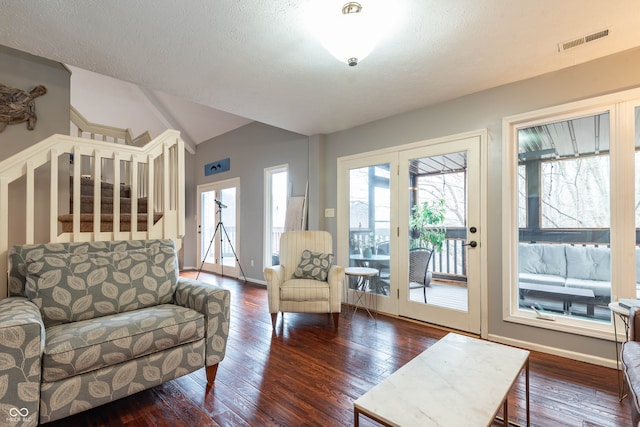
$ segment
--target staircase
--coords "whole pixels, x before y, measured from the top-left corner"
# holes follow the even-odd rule
[[[0,167],[0,269],[7,272],[7,252],[10,246],[18,244],[170,238],[176,241],[177,248],[181,247],[181,239],[184,234],[184,144],[178,131],[168,130],[141,146],[130,145],[126,140],[107,136],[111,130],[106,127],[90,132],[91,138],[54,135],[1,162]],[[7,274],[0,276],[0,299],[7,296]],[[78,126],[79,134],[87,133]]]
[[[90,175],[86,176],[82,175],[80,181],[80,232],[93,232],[93,217],[95,201],[94,193],[95,181]],[[100,213],[101,217],[100,232],[114,232],[113,222],[114,202],[114,183],[100,182]],[[131,231],[132,211],[131,186],[122,182],[119,186],[120,210],[120,231]],[[147,231],[148,215],[148,197],[137,197],[137,222],[139,231]],[[73,232],[73,213],[74,209],[73,192],[70,192],[69,214],[58,215],[58,219],[62,226],[62,232]],[[162,217],[162,212],[154,212],[153,224],[157,223]],[[70,177],[70,188],[73,188],[73,177]]]

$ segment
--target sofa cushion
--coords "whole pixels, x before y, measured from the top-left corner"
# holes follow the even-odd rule
[[[284,282],[280,287],[280,299],[290,301],[327,301],[329,298],[329,284],[326,282],[310,279],[291,279]]]
[[[632,414],[635,422],[640,422],[639,418],[640,410],[640,342],[634,341],[629,341],[622,344],[621,357],[623,371],[629,391],[629,401],[632,408]]]
[[[565,278],[560,276],[543,274],[519,273],[519,282],[524,283],[529,283],[536,284],[557,286],[564,287],[565,285]]]
[[[602,247],[566,246],[567,277],[571,278],[611,282],[611,274],[610,249]]]
[[[145,355],[199,340],[204,338],[204,316],[195,310],[171,304],[164,304],[156,306],[93,319],[49,327],[46,332],[46,340],[42,364],[43,381],[51,382],[110,366]]]
[[[150,240],[93,241],[88,242],[54,243],[40,244],[18,245],[11,247],[8,254],[9,268],[9,296],[21,296],[26,297],[25,289],[26,279],[25,261],[29,258],[35,260],[39,260],[46,254],[63,254],[67,253],[78,254],[82,254],[100,252],[121,252],[146,248],[156,248],[165,253],[170,253],[175,252],[175,244],[173,240],[169,239],[152,239]],[[174,256],[175,264],[175,270],[178,270],[177,260]]]
[[[592,290],[595,297],[604,297],[610,299],[611,295],[611,283],[607,281],[590,280],[582,279],[571,278],[567,278],[566,283],[566,287],[570,288],[585,289]]]
[[[565,245],[557,244],[534,244],[520,243],[518,249],[518,269],[519,273],[539,274],[543,274],[563,277],[567,277],[567,269],[565,255]]]
[[[154,305],[172,302],[177,282],[177,271],[175,267],[175,251],[165,252],[156,247],[119,252],[74,253],[47,253],[36,259],[28,258],[25,262],[27,277],[25,292],[27,296],[41,311],[46,326],[120,313]]]

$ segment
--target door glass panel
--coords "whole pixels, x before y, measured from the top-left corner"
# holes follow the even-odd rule
[[[223,234],[216,237],[221,241],[221,250],[220,254],[221,260],[221,264],[226,267],[235,267],[236,263],[235,251],[236,243],[236,191],[235,187],[222,189],[220,192],[221,212],[219,218],[221,225],[219,231]]]
[[[214,264],[216,259],[215,255],[214,238],[214,233],[216,229],[217,219],[217,207],[215,201],[215,191],[202,192],[201,199],[201,227],[202,233],[200,253],[203,254],[202,261],[210,264]]]
[[[349,190],[350,258],[349,265],[374,268],[379,271],[378,277],[369,280],[371,291],[380,295],[389,295],[390,284],[389,280],[390,246],[390,212],[391,207],[390,190],[390,165],[386,163],[373,166],[351,169],[349,173]]]
[[[236,221],[236,187],[231,187],[218,190],[205,191],[201,192],[201,224],[202,236],[200,246],[202,257],[204,263],[226,267],[236,267],[236,236],[237,232]]]
[[[519,171],[518,194],[527,196],[518,198],[519,224],[518,264],[519,306],[524,309],[535,309],[556,315],[569,316],[598,321],[610,322],[610,312],[607,305],[611,300],[610,214],[609,113],[596,115],[518,129],[518,153]]]
[[[467,266],[467,223],[467,153],[463,151],[409,160],[409,245],[408,250],[409,270],[408,297],[411,302],[423,303],[463,311],[468,311]]]
[[[265,239],[268,243],[267,252],[268,256],[265,260],[265,266],[279,265],[280,238],[284,230],[286,215],[288,171],[285,168],[268,173],[269,185],[269,191],[267,195],[268,199],[267,202],[269,211],[267,215],[269,219],[268,229],[266,230]]]

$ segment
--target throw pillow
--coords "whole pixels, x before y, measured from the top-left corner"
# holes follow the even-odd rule
[[[301,259],[293,275],[294,278],[304,278],[322,281],[326,281],[328,276],[328,272],[333,262],[334,256],[333,254],[328,254],[304,250],[302,254]]]
[[[120,252],[102,252],[79,254],[48,254],[37,260],[29,259],[25,261],[27,276],[25,291],[29,298],[42,312],[45,325],[50,326],[56,324],[87,319],[133,310],[154,305],[171,302],[177,281],[177,271],[173,270],[175,253],[168,257],[156,247]]]

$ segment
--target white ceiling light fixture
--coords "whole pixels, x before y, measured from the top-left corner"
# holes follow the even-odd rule
[[[344,5],[342,9],[343,18],[340,22],[341,26],[343,40],[341,45],[337,46],[332,54],[340,60],[346,59],[348,66],[354,66],[358,64],[358,61],[364,59],[373,50],[376,40],[372,40],[366,20],[367,16],[362,13],[362,7],[360,3],[354,2],[349,2]]]
[[[327,13],[319,28],[319,37],[323,45],[334,57],[350,66],[355,66],[367,57],[374,48],[387,25],[380,18],[381,14],[367,3],[363,6],[362,2],[348,2],[339,9],[335,9]]]

